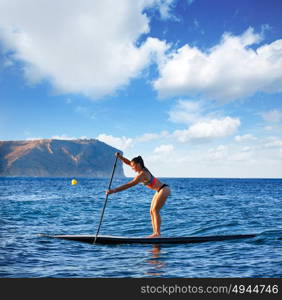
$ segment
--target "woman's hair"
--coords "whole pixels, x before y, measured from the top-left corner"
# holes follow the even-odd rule
[[[134,158],[130,161],[132,162],[140,164],[140,165],[142,168],[146,168],[144,164],[144,162],[141,156],[138,156]]]

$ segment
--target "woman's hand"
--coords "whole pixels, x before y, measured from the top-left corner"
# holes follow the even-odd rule
[[[115,191],[110,189],[111,190],[107,190],[106,193],[106,195],[109,195],[115,193]]]
[[[117,153],[116,151],[115,156],[120,159],[122,158],[122,155],[118,152]]]

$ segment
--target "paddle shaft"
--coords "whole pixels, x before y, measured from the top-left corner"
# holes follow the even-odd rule
[[[99,224],[96,234],[93,244],[97,243],[96,242],[97,237],[99,233],[103,218],[107,202],[108,198],[108,194],[107,193],[103,208],[101,215]],[[113,168],[111,177],[109,185],[108,190],[110,190],[112,182],[113,179],[116,166],[118,157],[116,156],[115,162]]]

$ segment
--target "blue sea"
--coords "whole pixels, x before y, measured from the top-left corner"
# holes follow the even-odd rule
[[[162,221],[162,235],[171,237],[182,236],[196,236],[259,233],[257,237],[249,239],[210,242],[195,244],[163,245],[159,247],[152,245],[94,245],[71,241],[52,239],[40,236],[40,234],[95,234],[105,199],[105,191],[109,183],[109,179],[78,179],[78,185],[71,185],[71,178],[0,178],[0,277],[26,278],[49,277],[61,278],[132,277],[136,278],[145,277],[225,278],[230,277],[266,277],[277,278],[282,276],[282,179],[185,179],[163,178],[162,181],[171,185],[172,193],[161,211]],[[100,234],[124,236],[146,236],[152,233],[149,211],[151,199],[154,192],[141,185],[109,196]],[[128,181],[128,179],[114,179],[112,187],[116,187]]]

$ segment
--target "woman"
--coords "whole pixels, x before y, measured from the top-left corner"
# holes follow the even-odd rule
[[[160,230],[161,224],[160,210],[165,203],[167,198],[171,193],[170,189],[168,185],[163,183],[151,174],[149,170],[145,166],[142,157],[140,156],[133,158],[131,161],[122,156],[119,152],[115,155],[124,163],[132,167],[132,168],[137,174],[135,178],[131,181],[121,186],[114,189],[109,190],[105,193],[109,194],[116,193],[125,190],[134,186],[141,182],[143,184],[152,190],[156,191],[151,203],[150,213],[151,217],[153,232],[149,237],[157,237],[161,234]]]

